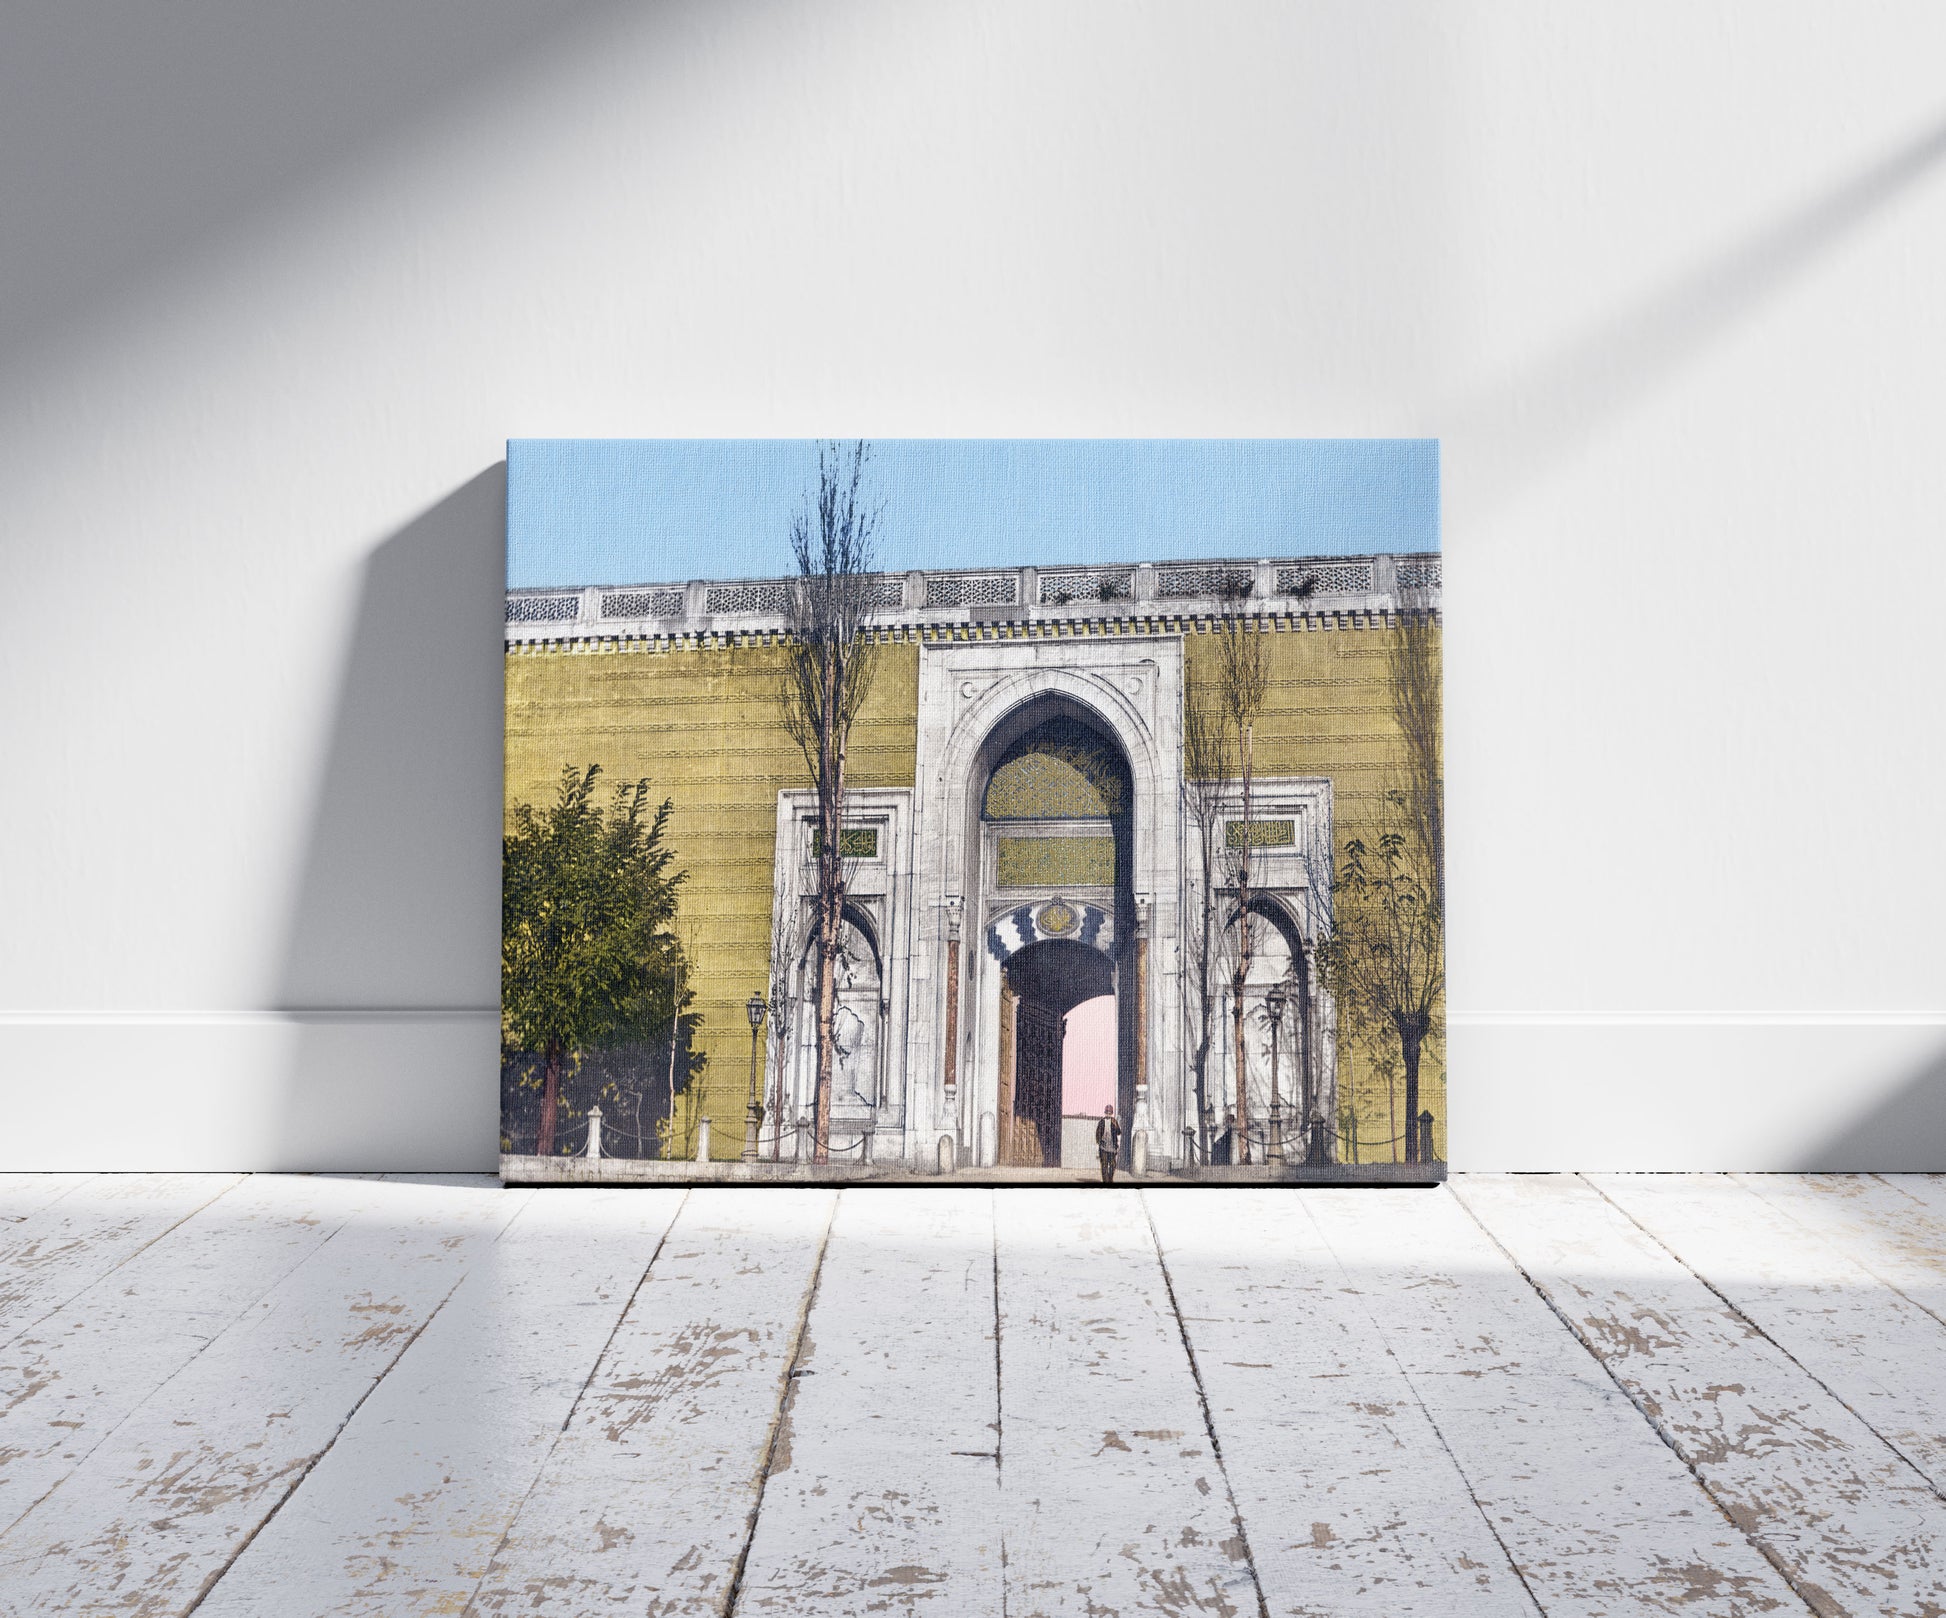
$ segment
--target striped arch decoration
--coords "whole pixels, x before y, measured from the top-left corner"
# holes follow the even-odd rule
[[[1090,904],[1055,897],[1017,907],[992,920],[986,931],[987,950],[997,962],[1004,962],[1020,950],[1039,942],[1057,940],[1079,942],[1113,958],[1115,951],[1113,918],[1109,912]]]

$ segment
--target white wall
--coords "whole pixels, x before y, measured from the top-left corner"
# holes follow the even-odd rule
[[[1946,13],[1931,3],[1469,3],[687,4],[198,0],[33,0],[11,8],[0,82],[0,540],[6,560],[0,691],[0,1149],[5,1166],[489,1167],[494,1153],[501,443],[508,435],[1437,435],[1446,441],[1452,858],[1453,1154],[1460,1166],[1946,1166],[1946,863],[1936,857],[1946,405]]]

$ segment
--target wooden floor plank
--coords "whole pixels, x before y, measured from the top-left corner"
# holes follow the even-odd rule
[[[1002,1613],[993,1193],[984,1189],[880,1188],[842,1194],[736,1606],[737,1613],[825,1614],[930,1611],[974,1618]]]
[[[370,1208],[354,1217],[97,1446],[78,1467],[0,1538],[0,1580],[16,1613],[179,1614],[191,1606],[286,1498],[366,1396],[528,1195],[487,1188],[370,1183]]]
[[[241,1555],[198,1610],[199,1618],[456,1614],[472,1595],[683,1200],[679,1189],[538,1192],[469,1271],[447,1303],[367,1400],[300,1489]]]
[[[1211,1441],[1204,1410],[1139,1192],[1033,1188],[996,1198],[1002,1394],[1001,1481],[1008,1614],[1252,1613],[1260,1599],[1235,1503]]]
[[[1031,1190],[697,1191],[637,1287],[678,1191],[501,1192],[480,1177],[257,1178],[0,1176],[0,1300],[31,1322],[0,1360],[0,1612],[169,1614],[704,1613],[973,1612],[1225,1612],[1300,1615],[1939,1613],[1946,1526],[1946,1184],[1938,1177],[1461,1178],[1452,1192]]]
[[[334,1233],[373,1201],[371,1184],[324,1177],[254,1176],[207,1205],[0,1349],[0,1533],[81,1463],[106,1436]]]
[[[90,1287],[186,1219],[243,1181],[243,1176],[231,1174],[104,1174],[38,1206],[17,1222],[0,1226],[0,1346]]]
[[[1448,1191],[1308,1191],[1302,1200],[1343,1267],[1345,1287],[1359,1299],[1539,1605],[1550,1618],[1614,1618],[1641,1613],[1735,1615],[1802,1612],[1802,1600],[1710,1498],[1629,1400]]]
[[[1946,1173],[1884,1173],[1869,1177],[1874,1180],[1904,1194],[1927,1208],[1936,1222],[1946,1221]]]
[[[1946,1327],[1833,1243],[1788,1217],[1729,1177],[1706,1175],[1599,1175],[1586,1178],[1923,1473],[1936,1491],[1946,1493]]]
[[[1530,1615],[1537,1610],[1414,1392],[1301,1202],[1286,1190],[1242,1190],[1215,1197],[1162,1194],[1147,1198],[1270,1613],[1298,1618]]]
[[[1938,1614],[1946,1584],[1946,1506],[1920,1474],[1809,1374],[1592,1186],[1571,1176],[1467,1177],[1457,1193],[1555,1305],[1747,1534],[1768,1553],[1814,1610],[1837,1613]]]
[[[747,1543],[791,1360],[796,1351],[837,1194],[826,1190],[709,1188],[692,1192],[492,1563],[469,1612],[501,1614],[700,1614],[720,1611]]]
[[[1740,1174],[1731,1177],[1794,1222],[1819,1235],[1936,1318],[1946,1321],[1946,1212],[1938,1176],[1829,1174],[1801,1175]]]
[[[0,1227],[20,1223],[35,1211],[82,1187],[97,1176],[79,1172],[0,1172]]]

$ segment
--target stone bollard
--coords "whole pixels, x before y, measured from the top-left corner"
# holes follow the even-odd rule
[[[1422,1111],[1419,1118],[1420,1136],[1418,1160],[1422,1163],[1431,1163],[1435,1161],[1433,1140],[1434,1116],[1428,1108]]]
[[[586,1150],[587,1159],[598,1161],[602,1156],[601,1133],[602,1115],[601,1110],[598,1105],[591,1109],[588,1119],[588,1136]]]
[[[1194,1166],[1197,1159],[1197,1145],[1196,1132],[1193,1127],[1185,1127],[1183,1131],[1183,1152],[1182,1161],[1185,1166]]]
[[[697,1147],[695,1159],[696,1163],[707,1163],[710,1159],[710,1119],[706,1116],[699,1121],[697,1135]]]
[[[997,1146],[997,1122],[994,1112],[983,1112],[980,1116],[978,1127],[978,1142],[977,1161],[982,1164],[996,1163],[998,1159]]]
[[[956,1165],[956,1153],[953,1137],[949,1134],[942,1134],[939,1138],[937,1149],[938,1173],[945,1174],[952,1173]]]
[[[1148,1134],[1146,1130],[1139,1129],[1133,1132],[1131,1147],[1131,1174],[1136,1177],[1146,1176],[1148,1169]]]
[[[801,1163],[808,1161],[810,1156],[809,1144],[810,1122],[808,1116],[800,1116],[795,1125],[794,1161]]]

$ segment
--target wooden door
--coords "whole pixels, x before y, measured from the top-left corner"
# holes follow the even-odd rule
[[[1015,1006],[1016,1048],[1013,1105],[1017,1151],[1022,1158],[1052,1167],[1059,1166],[1061,1127],[1063,1016],[1024,996]],[[1038,1160],[1031,1155],[1038,1146]],[[1034,1139],[1025,1138],[1031,1128]]]

